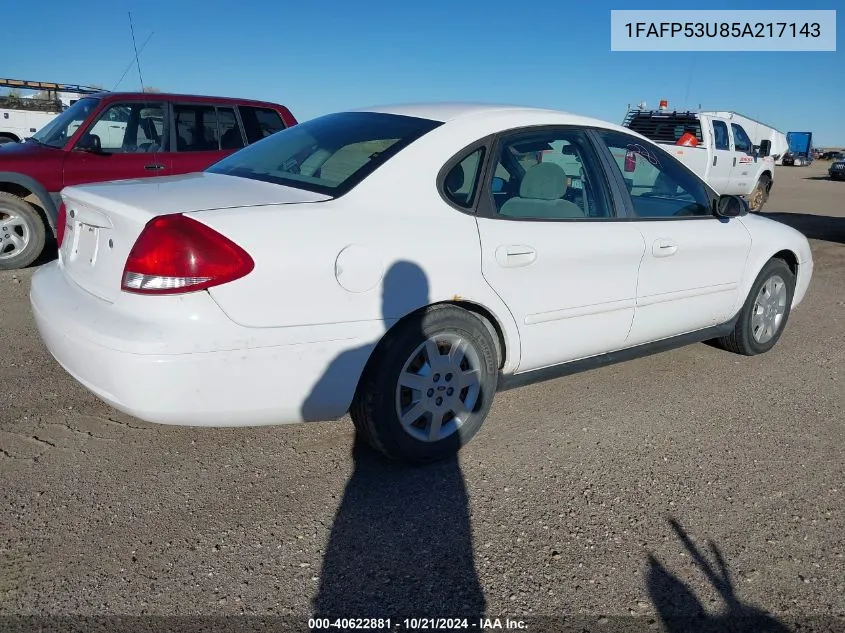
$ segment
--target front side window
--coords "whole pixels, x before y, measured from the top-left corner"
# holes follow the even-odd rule
[[[753,145],[743,128],[739,125],[735,124],[731,124],[734,137],[734,142],[735,150],[747,153],[751,153],[752,151]]]
[[[166,119],[166,107],[164,103],[129,102],[110,105],[102,112],[79,140],[79,146],[84,147],[96,148],[108,153],[143,153],[163,151],[166,147],[167,126],[163,125]]]
[[[605,180],[595,155],[584,132],[576,128],[522,133],[504,139],[500,144],[490,193],[494,202],[496,213],[501,217],[540,219],[580,219],[613,217]]]
[[[729,138],[728,129],[726,123],[722,121],[713,121],[713,127],[715,147],[716,150],[729,150]]]
[[[99,104],[99,99],[93,98],[82,98],[56,117],[30,137],[41,144],[56,148],[63,148],[74,134]]]
[[[628,189],[636,216],[643,218],[663,218],[701,216],[711,216],[710,204],[705,185],[668,153],[654,145],[620,132],[601,129],[598,133],[613,156]]]
[[[209,167],[206,171],[279,184],[331,195],[342,195],[405,147],[442,123],[433,120],[383,113],[348,112],[327,115],[292,126],[246,147]]]

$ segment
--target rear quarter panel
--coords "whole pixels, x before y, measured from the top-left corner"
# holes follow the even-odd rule
[[[503,372],[519,365],[519,335],[509,310],[481,276],[481,252],[475,216],[450,207],[440,196],[435,185],[440,167],[463,146],[485,135],[483,130],[462,129],[461,133],[446,136],[433,133],[407,148],[345,196],[328,202],[268,206],[200,212],[191,215],[239,243],[255,260],[255,270],[247,277],[210,290],[212,296],[233,321],[248,327],[262,328],[364,321],[380,321],[383,332],[402,317],[423,306],[444,302],[461,301],[476,304],[491,312],[503,331],[507,353]]]

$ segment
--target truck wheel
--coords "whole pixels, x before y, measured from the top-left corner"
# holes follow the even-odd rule
[[[42,218],[33,206],[15,195],[5,192],[0,192],[0,270],[11,270],[23,268],[35,261],[44,249],[46,238],[46,229]]]
[[[770,184],[770,177],[764,175],[759,178],[755,187],[749,197],[749,205],[750,211],[755,213],[760,212],[768,199],[768,195]]]
[[[6,134],[0,134],[0,145],[7,143],[14,143],[19,142],[17,138]]]

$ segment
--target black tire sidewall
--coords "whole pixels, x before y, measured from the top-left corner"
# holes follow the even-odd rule
[[[43,220],[35,208],[24,200],[12,194],[0,192],[0,213],[5,205],[10,207],[20,214],[27,222],[31,237],[29,243],[24,250],[13,257],[0,260],[0,270],[12,270],[24,268],[34,262],[44,250],[46,239],[46,230]]]
[[[457,452],[478,433],[487,415],[496,391],[498,380],[498,362],[495,343],[486,325],[474,314],[455,306],[436,306],[411,317],[388,334],[376,350],[368,370],[368,376],[363,387],[373,391],[365,396],[367,402],[363,412],[375,433],[379,450],[392,457],[412,462],[425,463],[442,459]],[[427,338],[453,332],[468,341],[475,349],[481,362],[480,402],[457,432],[435,443],[423,442],[412,437],[402,428],[395,406],[396,389],[400,372],[415,349]]]
[[[791,306],[795,289],[795,276],[785,262],[779,259],[772,259],[762,268],[750,290],[738,324],[741,329],[742,344],[754,355],[767,352],[776,345],[785,329],[791,313]],[[761,288],[774,273],[778,275],[785,281],[787,294],[786,307],[780,326],[772,338],[765,343],[761,344],[754,339],[751,322],[752,312],[756,298]]]

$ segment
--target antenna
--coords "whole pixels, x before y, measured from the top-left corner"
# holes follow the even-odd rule
[[[690,89],[691,84],[694,72],[695,62],[695,57],[693,57],[691,63],[690,69],[690,73],[687,84],[686,91],[683,104],[685,109],[688,109],[688,100]]]
[[[135,53],[135,61],[137,66],[142,92],[146,92],[143,79],[140,62],[139,55],[134,32],[134,26],[130,10],[128,13],[134,51]],[[153,151],[153,164],[145,168],[160,169],[165,166],[158,164],[158,155],[159,151],[154,146]],[[167,131],[167,121],[165,116],[162,129],[162,134],[159,140],[163,141]],[[167,150],[162,145],[161,150]],[[152,126],[156,127],[153,121]]]
[[[112,91],[116,90],[117,88],[123,80],[133,64],[137,60],[133,59],[126,68],[118,81],[115,85]],[[155,32],[151,32],[142,45],[140,49],[136,52],[136,57],[139,57],[141,52],[142,52],[151,38]]]
[[[144,84],[141,69],[135,37],[134,31],[134,27],[131,14],[131,11],[128,12],[129,17],[131,36],[132,36],[133,46],[135,54],[135,59],[138,70],[140,83],[141,84],[142,92],[145,92]]]

